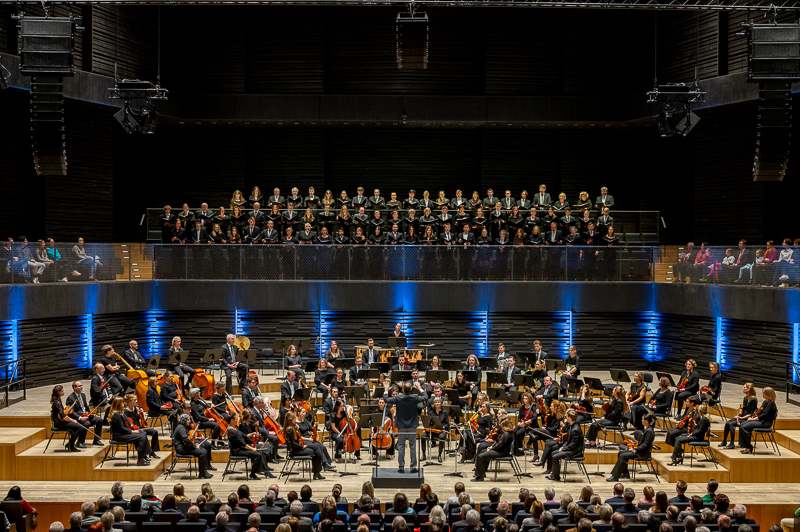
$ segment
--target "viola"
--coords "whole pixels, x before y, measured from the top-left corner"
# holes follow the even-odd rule
[[[676,388],[676,392],[683,392],[688,384],[688,378],[682,378],[678,386]]]
[[[604,414],[608,414],[610,410],[611,406],[611,403],[607,401],[604,401],[601,406],[602,410],[603,410]]]
[[[572,409],[578,412],[587,413],[588,413],[587,409],[581,406],[577,403],[572,403],[570,407]]]
[[[536,400],[538,405],[539,413],[541,415],[546,415],[548,412],[548,407],[547,407],[543,396],[536,396]]]
[[[688,423],[691,418],[691,413],[689,413],[678,423],[677,428],[682,428]]]
[[[267,415],[264,415],[264,428],[268,431],[274,432],[277,437],[280,443],[285,445],[286,442],[283,428],[270,416],[268,410]]]

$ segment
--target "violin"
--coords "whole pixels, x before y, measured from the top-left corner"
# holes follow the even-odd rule
[[[676,392],[683,392],[688,384],[688,378],[682,378],[678,386],[676,388]]]
[[[123,420],[126,426],[132,431],[136,431],[140,430],[140,427],[132,422],[128,416],[126,414],[122,413]]]
[[[712,389],[708,386],[704,386],[699,389],[698,394],[706,394],[704,393],[710,394],[712,393]]]
[[[257,445],[259,440],[258,427],[258,421],[254,421],[254,432],[252,438],[252,447],[256,448],[257,450]]]
[[[577,412],[585,413],[588,413],[587,409],[577,403],[572,403],[569,407]]]
[[[691,413],[689,413],[678,423],[677,428],[682,428],[688,423],[691,418]]]
[[[539,411],[539,414],[544,415],[545,415],[549,412],[548,407],[547,407],[543,396],[536,396],[536,399]]]
[[[611,406],[611,402],[609,401],[604,401],[601,406],[602,411],[603,409],[604,414],[608,414],[610,410]]]
[[[479,427],[476,420],[480,417],[480,413],[476,413],[468,423],[469,423],[474,431],[478,431]]]

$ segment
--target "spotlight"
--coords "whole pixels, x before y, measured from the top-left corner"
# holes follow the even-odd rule
[[[690,110],[687,109],[684,116],[675,128],[675,133],[681,136],[685,137],[696,127],[700,120],[700,117],[695,114]]]
[[[673,124],[673,110],[670,108],[666,108],[661,111],[658,116],[657,121],[660,137],[669,137],[673,136],[675,132],[675,128]]]
[[[140,119],[144,121],[140,131],[144,134],[154,134],[156,130],[158,123],[158,118],[159,116],[154,106],[150,108],[142,108]]]
[[[139,125],[133,115],[128,103],[126,102],[123,108],[113,115],[118,123],[122,126],[126,133],[130,134],[139,130]]]

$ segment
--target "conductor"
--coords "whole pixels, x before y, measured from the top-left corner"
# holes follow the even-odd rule
[[[416,432],[418,424],[418,403],[419,399],[411,386],[410,382],[403,382],[402,387],[403,394],[388,399],[386,403],[396,405],[395,423],[398,434],[398,442],[397,447],[398,455],[399,473],[404,473],[406,440],[410,442],[411,467],[410,472],[413,474],[418,472],[417,465],[416,442]]]
[[[237,373],[239,385],[244,382],[248,373],[248,365],[244,363],[235,361],[238,351],[238,347],[234,344],[235,336],[229,333],[226,338],[226,344],[222,346],[222,367],[226,377],[226,390],[229,395],[232,393],[232,381],[231,374],[234,369]]]

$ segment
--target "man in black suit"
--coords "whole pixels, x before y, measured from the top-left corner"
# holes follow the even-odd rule
[[[68,396],[66,400],[66,407],[72,407],[69,417],[88,429],[94,427],[92,431],[94,435],[93,445],[103,446],[103,443],[100,437],[104,420],[101,416],[90,415],[87,399],[83,391],[83,384],[79,381],[72,382],[73,393]],[[76,446],[77,448],[85,448],[85,439],[88,431],[82,431]]]
[[[543,361],[547,359],[547,352],[542,351],[542,346],[540,340],[536,340],[533,342],[535,358],[534,361],[543,360]]]
[[[418,424],[418,396],[412,392],[412,388],[410,382],[405,382],[402,387],[403,393],[394,397],[388,398],[387,403],[396,406],[395,423],[398,433],[397,447],[398,457],[398,473],[404,473],[406,441],[410,442],[411,468],[410,472],[413,474],[417,473],[416,432]]]
[[[295,390],[299,389],[299,382],[297,382],[295,373],[293,370],[289,370],[286,375],[286,379],[281,385],[280,389],[281,393],[281,404],[283,404],[286,398],[292,399],[294,396]]]
[[[271,209],[273,204],[277,204],[281,209],[285,204],[285,198],[280,195],[280,188],[275,188],[273,192],[273,196],[269,197],[267,201],[267,206]]]
[[[546,187],[543,183],[539,188],[539,193],[534,196],[533,200],[533,204],[537,210],[543,210],[546,212],[552,202],[550,194],[546,192]]]
[[[254,205],[254,209],[250,216],[254,218],[256,226],[260,228],[262,227],[264,219],[264,212],[260,208],[260,203],[256,202]]]
[[[112,390],[115,394],[125,390],[131,386],[132,382],[124,373],[121,367],[118,363],[118,359],[114,356],[115,352],[111,345],[105,345],[101,348],[103,356],[98,361],[105,366],[106,373],[111,381]]]
[[[123,359],[134,369],[139,370],[144,370],[147,365],[147,361],[138,350],[138,342],[132,339],[129,343],[129,348],[124,351],[122,355]]]
[[[237,373],[239,384],[245,381],[249,369],[248,365],[242,362],[237,362],[236,357],[238,352],[238,348],[234,343],[235,336],[229,333],[226,338],[226,344],[222,346],[222,367],[226,377],[226,390],[229,395],[232,393],[232,381],[231,374],[234,369]]]
[[[256,225],[256,221],[254,217],[251,216],[248,220],[248,226],[242,230],[243,243],[256,243],[258,240],[261,232],[260,228]]]
[[[613,496],[610,498],[604,501],[604,504],[609,504],[610,506],[615,507],[624,504],[624,499],[623,495],[624,491],[624,486],[620,483],[616,483],[613,487]]]
[[[584,448],[584,436],[580,425],[577,421],[577,412],[574,410],[569,410],[566,417],[566,421],[570,424],[568,440],[566,444],[559,448],[558,450],[552,457],[553,470],[551,475],[546,476],[547,480],[560,481],[561,459],[570,459],[583,456]]]
[[[562,237],[562,233],[557,227],[558,223],[554,221],[550,223],[550,230],[546,232],[545,236],[545,240],[547,245],[559,245],[563,243]]]
[[[111,388],[113,379],[106,377],[104,364],[97,362],[94,367],[95,375],[92,377],[90,390],[91,406],[98,406],[106,400],[110,400],[113,394]]]
[[[644,432],[638,431],[635,432],[637,443],[635,450],[623,450],[619,451],[617,461],[607,481],[610,482],[616,482],[621,478],[630,478],[628,470],[628,461],[635,458],[637,460],[649,460],[650,458],[655,437],[655,432],[653,426],[655,419],[652,414],[646,414],[642,419],[642,423],[645,428]]]
[[[601,187],[601,194],[597,198],[595,204],[598,205],[602,205],[609,208],[614,206],[614,200],[613,196],[609,195],[607,187]]]
[[[602,237],[607,235],[608,231],[607,228],[613,226],[614,221],[610,214],[610,210],[607,206],[603,210],[603,215],[598,217],[597,226],[598,231]]]
[[[587,225],[587,230],[581,234],[583,245],[587,247],[582,250],[582,266],[587,279],[593,279],[596,266],[597,252],[592,248],[600,245],[602,236],[599,232],[595,230],[595,226],[594,222],[589,222]]]
[[[451,223],[443,223],[443,231],[440,235],[440,244],[445,245],[450,245],[455,243],[455,234],[451,232]]]
[[[371,366],[372,364],[380,361],[380,357],[378,351],[374,347],[374,341],[371,337],[368,341],[367,347],[362,354],[364,363],[368,366]]]
[[[202,228],[202,222],[200,219],[196,219],[194,223],[195,227],[189,233],[189,238],[192,243],[199,244],[204,243],[208,243],[209,241],[208,235],[206,229]]]
[[[404,237],[403,233],[399,231],[399,224],[394,223],[392,226],[391,230],[387,235],[386,243],[392,245],[398,245],[403,243]]]
[[[755,254],[754,250],[747,248],[745,239],[741,239],[738,244],[739,248],[735,254],[736,259],[733,265],[729,267],[733,272],[739,272],[743,266],[754,264],[755,260]],[[738,278],[733,282],[737,283],[742,282],[738,275],[734,276]]]
[[[273,244],[278,243],[280,236],[277,230],[274,229],[274,223],[271,219],[267,223],[267,227],[260,233],[261,241],[262,243]]]
[[[306,223],[303,231],[299,231],[298,238],[300,244],[313,244],[317,236],[317,232],[313,231],[310,223]]]
[[[472,245],[474,242],[474,235],[470,232],[468,223],[463,226],[463,232],[458,235],[457,238],[456,243],[462,245]]]
[[[281,216],[282,224],[284,228],[294,227],[295,225],[299,223],[299,215],[294,210],[294,204],[290,202],[287,209]]]
[[[511,195],[511,191],[506,189],[505,193],[505,197],[501,201],[502,208],[507,211],[510,211],[513,206],[516,205],[516,201]]]
[[[350,386],[365,386],[365,390],[367,385],[366,381],[362,378],[358,378],[358,371],[363,370],[370,369],[363,364],[363,356],[357,356],[355,360],[355,365],[350,368],[348,372],[348,378]]]
[[[507,360],[507,366],[503,373],[504,373],[507,382],[503,385],[507,391],[513,391],[517,390],[517,386],[514,383],[514,375],[520,374],[521,372],[520,368],[515,366],[515,357],[511,356]]]

